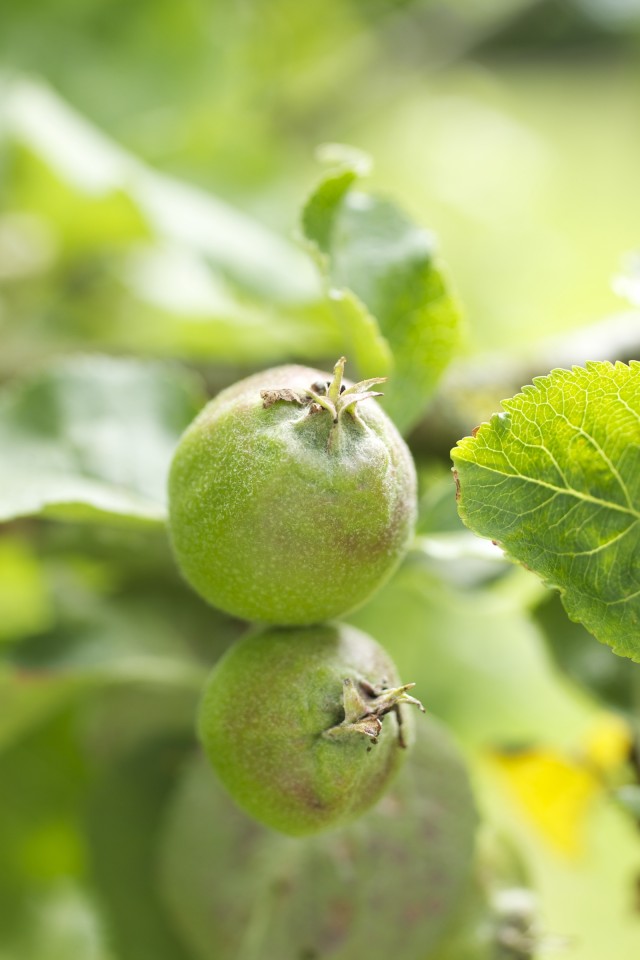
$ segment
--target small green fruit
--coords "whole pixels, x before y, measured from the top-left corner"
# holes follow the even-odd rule
[[[416,477],[410,452],[390,419],[371,398],[380,395],[368,389],[380,380],[369,380],[347,388],[342,382],[344,358],[337,363],[331,383],[323,372],[304,367],[289,366],[272,369],[237,383],[208,404],[183,436],[173,459],[169,484],[170,531],[175,554],[185,578],[208,602],[237,617],[287,625],[310,624],[338,617],[362,604],[389,576],[405,553],[413,528],[416,511]]]
[[[158,853],[158,880],[166,915],[192,955],[200,960],[332,960],[432,960],[444,936],[463,944],[459,953],[447,950],[447,960],[496,960],[493,943],[481,954],[464,952],[468,940],[475,941],[476,920],[487,940],[493,939],[490,907],[481,898],[479,911],[460,910],[470,878],[477,816],[463,759],[447,731],[429,716],[420,718],[410,756],[378,804],[357,821],[323,833],[295,838],[278,835],[247,817],[233,804],[204,758],[196,757],[187,766],[166,809]]]
[[[349,626],[331,624],[305,629],[272,628],[249,636],[226,652],[207,683],[200,714],[199,733],[210,762],[237,803],[257,820],[285,833],[296,835],[311,833],[359,815],[380,797],[399,765],[411,730],[401,712],[401,703],[421,704],[406,692],[413,685],[399,686],[394,664],[384,650],[369,636]]]

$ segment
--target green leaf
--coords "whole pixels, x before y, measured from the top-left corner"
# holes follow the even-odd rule
[[[603,705],[615,711],[624,713],[631,718],[636,714],[640,719],[640,672],[631,660],[613,655],[610,649],[602,645],[593,643],[590,635],[580,623],[569,621],[564,610],[558,592],[545,591],[538,606],[534,609],[534,616],[544,635],[546,646],[555,662],[564,674],[587,690],[593,697],[597,697]]]
[[[314,266],[299,247],[210,192],[155,171],[92,125],[40,81],[17,77],[0,86],[0,110],[7,142],[6,185],[10,213],[0,223],[1,282],[11,278],[3,358],[6,369],[13,370],[24,354],[47,356],[53,344],[65,347],[90,342],[104,349],[185,358],[212,358],[219,364],[262,364],[291,358],[316,362],[318,357],[336,356],[342,348],[337,325]]]
[[[161,650],[159,654],[135,650],[135,641],[126,634],[126,624],[122,632],[121,650],[106,630],[104,637],[96,630],[76,639],[77,650],[61,656],[49,666],[0,665],[0,753],[10,747],[36,725],[62,708],[76,702],[87,695],[105,691],[130,689],[141,691],[158,688],[163,690],[167,704],[172,696],[191,703],[191,713],[195,711],[197,698],[206,677],[206,669],[194,660],[171,655]],[[129,653],[124,649],[127,641],[133,649]],[[140,622],[134,620],[134,626],[141,627]]]
[[[7,957],[18,957],[22,960],[114,960],[114,956],[105,936],[100,909],[91,892],[78,883],[62,879],[50,890],[37,896],[31,896],[30,909],[23,925],[22,936]]]
[[[0,872],[0,944],[4,945],[4,937],[16,936],[29,929],[25,921],[34,895],[50,893],[64,877],[69,881],[80,880],[84,871],[85,850],[82,839],[77,830],[76,820],[82,809],[82,799],[87,778],[78,749],[77,740],[70,716],[59,713],[57,717],[0,755],[0,780],[2,784],[2,816],[0,820],[0,846],[2,850],[3,868]]]
[[[160,899],[156,884],[157,848],[167,796],[180,773],[179,768],[192,744],[192,715],[186,729],[156,735],[110,764],[102,763],[87,798],[87,841],[90,849],[93,880],[99,891],[104,920],[114,952],[119,960],[140,960],[143,956],[160,960],[190,960],[191,955],[184,950],[171,925],[171,919]],[[101,725],[100,732],[103,739],[110,739]],[[144,713],[144,699],[139,712]]]
[[[0,399],[0,447],[4,459],[0,479],[0,521],[35,514],[73,520],[92,520],[162,522],[165,516],[166,476],[172,454],[180,434],[198,410],[201,400],[198,384],[179,368],[99,357],[82,357],[59,362],[30,380],[6,390]]]
[[[10,746],[27,731],[67,703],[73,696],[78,687],[78,678],[68,674],[50,677],[13,670],[3,665],[0,668],[0,755],[6,747]]]
[[[614,289],[617,294],[627,300],[633,307],[640,307],[640,251],[635,251],[626,255],[622,270],[614,279]]]
[[[0,874],[0,958],[7,960],[115,960],[102,923],[102,905],[88,881],[89,851],[84,833],[88,787],[95,773],[94,756],[90,765],[78,737],[79,716],[71,711],[59,712],[0,755],[0,781],[2,785],[2,815],[0,819],[0,847],[2,851],[2,870]]]
[[[60,204],[63,190],[72,191],[74,203],[105,203],[107,227],[114,221],[118,224],[117,236],[121,235],[124,224],[131,228],[120,206],[109,208],[119,198],[121,206],[134,210],[133,225],[141,232],[150,231],[153,236],[201,255],[243,289],[258,295],[260,299],[278,303],[315,301],[318,295],[317,280],[307,259],[295,246],[215,196],[179,180],[155,172],[76,112],[47,85],[32,79],[17,77],[0,89],[0,110],[9,139],[21,145],[47,165],[60,183],[54,195],[57,203],[51,213],[66,220],[69,215]],[[49,188],[41,190],[37,200],[47,209],[52,203]],[[30,190],[25,197],[33,203]]]
[[[0,620],[0,648],[4,642],[15,640],[26,634],[32,634],[44,631],[51,626],[53,619],[53,611],[51,599],[45,579],[42,565],[26,538],[8,537],[0,538],[0,609],[2,613]]]
[[[536,626],[523,606],[520,588],[513,581],[532,581],[523,571],[513,569],[509,582],[497,581],[480,589],[462,589],[447,581],[418,553],[412,553],[396,574],[366,605],[347,619],[357,627],[371,634],[392,656],[401,676],[416,682],[415,692],[431,714],[445,723],[459,739],[473,749],[483,750],[489,744],[536,742],[539,738],[562,735],[567,743],[578,737],[591,717],[584,698],[559,679],[558,671],[551,667]]]
[[[40,532],[39,543],[44,552],[48,587],[55,595],[55,622],[51,629],[8,646],[5,658],[0,660],[0,756],[30,730],[64,707],[78,703],[91,703],[95,720],[99,703],[105,704],[101,726],[108,734],[108,743],[133,747],[156,726],[158,713],[167,727],[176,715],[187,718],[190,730],[203,684],[211,664],[245,627],[204,605],[182,582],[171,559],[164,529],[141,527],[128,528],[62,527],[51,525]],[[65,544],[58,557],[51,541]],[[114,578],[118,569],[122,581]]]
[[[417,225],[390,201],[353,187],[363,166],[358,160],[329,173],[312,194],[302,213],[303,235],[314,247],[324,274],[337,316],[347,335],[362,378],[390,374],[392,379],[385,391],[385,408],[405,432],[418,421],[439,379],[458,347],[460,335],[460,316],[458,307],[448,290],[441,266],[436,258],[432,234]]]
[[[635,819],[640,821],[640,786],[636,784],[629,784],[619,788],[616,792],[616,798],[619,802]]]
[[[71,178],[58,175],[39,154],[33,152],[18,141],[11,150],[12,200],[15,208],[23,214],[42,219],[52,233],[49,239],[63,259],[81,257],[86,260],[90,253],[115,251],[132,243],[150,238],[151,231],[135,201],[122,185],[115,183],[107,190],[94,192],[84,189]]]
[[[459,486],[459,514],[476,534],[498,541],[506,553],[536,572],[549,586],[559,589],[568,614],[619,654],[640,661],[640,363],[632,360],[631,364],[594,362],[580,368],[553,371],[549,376],[537,378],[517,396],[503,403],[504,411],[479,428],[475,436],[463,439],[452,453]]]

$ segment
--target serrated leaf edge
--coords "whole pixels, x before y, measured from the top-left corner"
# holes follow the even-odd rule
[[[468,463],[477,464],[475,460],[460,455],[475,442],[477,437],[493,428],[496,423],[503,421],[518,409],[517,402],[526,398],[534,391],[547,388],[560,376],[564,379],[572,375],[581,374],[585,372],[598,374],[604,371],[611,374],[617,370],[624,370],[630,373],[640,372],[640,360],[630,360],[628,364],[621,361],[586,361],[584,366],[574,365],[570,368],[554,368],[548,374],[534,377],[531,384],[526,385],[513,397],[500,401],[503,411],[497,412],[487,421],[480,424],[472,434],[460,439],[450,453],[454,466],[452,471],[456,485],[456,498],[459,516],[472,533],[482,539],[491,540],[490,537],[479,534],[470,526],[461,497],[456,460],[463,460]],[[540,574],[518,558],[499,540],[491,541],[501,548],[510,562],[525,568],[535,575],[547,588],[558,592],[565,611],[570,620],[588,628],[580,618],[572,614],[568,607],[565,599],[568,588],[564,587]],[[599,642],[611,649],[619,655],[629,658],[634,662],[640,662],[640,650],[635,650],[629,646],[626,637],[613,644],[592,633]],[[574,587],[575,594],[590,599],[594,598]],[[619,508],[607,502],[608,507]]]

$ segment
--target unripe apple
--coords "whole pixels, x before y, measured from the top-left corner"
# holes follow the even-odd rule
[[[392,573],[407,549],[416,516],[416,474],[410,453],[398,431],[374,399],[378,394],[370,389],[377,379],[346,387],[342,380],[344,357],[336,365],[333,378],[317,370],[296,366],[279,367],[250,377],[222,392],[205,407],[180,440],[170,471],[169,492],[170,533],[177,561],[186,579],[210,604],[241,618],[288,625],[311,624],[338,617],[362,604]]]
[[[200,711],[199,732],[206,753],[219,778],[239,805],[257,820],[292,836],[311,833],[356,817],[375,803],[390,782],[402,759],[411,736],[410,718],[402,704],[422,705],[406,692],[413,684],[400,686],[394,664],[386,652],[368,635],[342,623],[303,628],[271,628],[248,636],[228,650],[208,680]]]

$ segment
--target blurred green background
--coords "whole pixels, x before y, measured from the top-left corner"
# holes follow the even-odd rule
[[[132,10],[112,4],[19,4],[5,10],[0,46],[7,113],[2,128],[30,144],[41,161],[58,159],[57,173],[96,196],[116,187],[118,176],[106,159],[92,158],[34,91],[15,90],[26,78],[49,84],[63,100],[137,158],[170,175],[214,193],[289,238],[300,202],[315,175],[314,148],[324,140],[346,142],[370,152],[375,159],[374,182],[438,234],[466,309],[474,349],[502,348],[594,321],[619,308],[609,281],[620,268],[623,253],[637,244],[638,192],[634,188],[639,146],[637,35],[639,10],[633,0],[549,2],[490,0],[476,3],[331,0],[320,4],[278,3],[137,3]],[[14,212],[37,205],[46,185],[11,154],[4,160],[4,209]],[[83,237],[84,252],[91,241],[118,248],[140,227],[123,198],[98,238]],[[58,217],[48,224],[56,249],[75,241]],[[48,143],[55,136],[64,141],[64,149]],[[118,184],[127,195],[126,172]]]
[[[368,186],[392,198],[435,235],[467,327],[463,349],[410,438],[422,480],[421,520],[415,548],[392,582],[352,619],[384,643],[463,752],[483,821],[474,868],[484,891],[480,908],[451,903],[450,938],[427,956],[450,960],[537,955],[538,947],[577,960],[635,960],[640,954],[640,814],[619,803],[617,787],[637,782],[636,734],[640,695],[637,667],[618,659],[573,624],[533,578],[504,564],[463,532],[455,514],[447,450],[526,381],[558,364],[640,357],[640,283],[630,252],[640,246],[640,4],[635,0],[365,0],[122,3],[26,2],[3,5],[0,35],[0,381],[0,517],[0,598],[0,960],[224,960],[230,955],[175,896],[171,881],[177,817],[194,775],[193,716],[205,671],[245,627],[209,609],[179,581],[163,532],[164,474],[176,438],[208,395],[252,369],[292,360],[327,365],[345,348],[317,271],[299,240],[299,209],[320,174],[315,148],[326,142],[350,144],[374,158]],[[502,886],[537,890],[541,933],[529,953],[497,945],[488,931]],[[56,460],[82,465],[98,511],[52,509],[48,493],[29,487]],[[189,874],[200,855],[196,845],[175,868]],[[124,368],[86,354],[131,358]],[[19,495],[32,506],[11,510]]]

